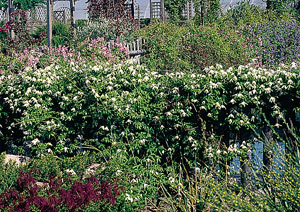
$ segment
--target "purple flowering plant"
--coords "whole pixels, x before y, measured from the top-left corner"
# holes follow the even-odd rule
[[[255,50],[256,54],[261,65],[267,66],[271,66],[276,65],[282,63],[290,63],[296,60],[300,55],[300,27],[295,20],[291,20],[285,22],[271,21],[266,23],[260,24],[255,24],[249,25],[244,28],[244,33],[248,40],[250,45],[252,45]]]

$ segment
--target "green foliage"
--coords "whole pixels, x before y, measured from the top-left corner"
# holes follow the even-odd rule
[[[52,39],[53,45],[53,47],[63,46],[67,46],[69,47],[74,46],[74,44],[76,41],[73,36],[69,24],[65,24],[61,22],[55,22],[53,25],[52,31],[53,35],[53,41]],[[37,38],[41,36],[42,33],[47,34],[47,30],[46,27],[38,27],[38,29],[33,32],[32,36],[35,38]],[[42,42],[42,44],[47,45],[47,36]]]
[[[249,1],[243,1],[238,3],[233,7],[231,8],[216,21],[220,26],[232,26],[230,27],[237,26],[241,26],[243,27],[247,25],[254,24],[262,24],[269,21],[287,21],[291,19],[291,14],[287,12],[283,12],[279,14],[272,10],[267,11],[260,8],[259,7],[252,4],[251,5]]]
[[[247,43],[247,42],[240,30],[214,26],[210,27],[202,26],[198,27],[194,25],[187,27],[183,26],[179,28],[176,24],[166,23],[164,24],[157,24],[147,27],[137,34],[147,39],[146,48],[147,53],[144,58],[142,58],[149,68],[153,70],[170,71],[187,70],[196,68],[197,69],[213,65],[217,63],[225,65],[226,67],[249,63],[254,56],[254,51]]]
[[[121,42],[130,41],[134,39],[132,32],[136,30],[137,26],[136,23],[127,20],[111,19],[100,18],[90,21],[86,22],[83,26],[78,26],[77,33],[77,34],[81,41],[82,41],[88,38],[93,39],[95,39],[99,37],[104,37],[107,41],[119,39]]]
[[[124,40],[137,36],[147,38],[146,54],[142,59],[143,65],[135,64],[133,60],[126,60],[126,49],[118,41],[112,49],[107,49],[106,40],[118,37],[117,30],[110,28],[107,22],[82,22],[77,34],[82,40],[75,50],[60,46],[49,52],[47,48],[28,49],[10,56],[0,54],[0,142],[7,151],[32,155],[34,159],[22,169],[26,170],[36,169],[41,171],[41,176],[34,176],[42,183],[49,175],[73,181],[82,180],[91,175],[103,180],[118,179],[124,190],[114,207],[101,203],[92,203],[81,211],[141,211],[146,207],[169,211],[294,211],[299,209],[299,136],[299,80],[300,71],[299,64],[292,61],[290,65],[277,65],[272,69],[262,68],[260,61],[251,59],[257,57],[257,49],[241,31],[246,25],[276,19],[274,12],[265,13],[256,7],[243,3],[231,10],[217,22],[217,1],[207,2],[216,9],[204,13],[206,20],[217,25],[199,27],[197,20],[188,26],[181,26],[171,23],[153,24],[134,34],[127,31]],[[285,142],[287,155],[280,159],[285,164],[270,170],[250,166],[248,157],[254,142],[262,142],[270,151],[272,147],[269,140]],[[0,191],[15,185],[19,168],[13,165],[4,165],[0,157]],[[231,177],[238,172],[245,181],[245,172],[230,167],[230,162],[240,156],[242,164],[250,167],[248,188]],[[66,45],[71,30],[61,23],[54,26],[55,45]],[[272,129],[272,138],[264,139],[266,128]],[[292,37],[283,30],[278,34]],[[174,2],[173,9],[178,9],[179,2]],[[286,119],[293,122],[293,129]],[[269,27],[278,32],[279,28]],[[94,164],[98,168],[88,168]]]
[[[188,0],[165,0],[165,7],[168,12],[170,15],[170,19],[173,21],[177,22],[181,20],[182,18],[182,12],[184,8],[187,1]]]
[[[189,69],[191,65],[186,59],[186,55],[183,54],[184,48],[183,43],[183,39],[188,32],[188,29],[185,27],[179,27],[175,24],[171,23],[159,23],[147,27],[137,34],[146,39],[147,39],[146,48],[147,53],[144,58],[142,58],[147,65],[147,67],[153,70],[160,70],[164,71]]]
[[[9,163],[5,163],[5,153],[1,153],[0,156],[0,193],[1,193],[7,189],[9,189],[12,185],[16,183],[19,173],[20,168],[13,162],[11,160]]]
[[[25,10],[33,9],[34,8],[38,6],[42,5],[46,3],[46,0],[14,0],[13,2],[14,8]],[[0,0],[0,8],[2,8],[6,9],[8,6],[8,1],[6,0]]]
[[[220,14],[220,9],[221,11],[220,5],[220,1],[218,0],[196,0],[195,2],[194,0],[195,12],[195,17],[193,18],[195,22],[198,26],[201,25],[207,25],[213,23],[219,18]]]

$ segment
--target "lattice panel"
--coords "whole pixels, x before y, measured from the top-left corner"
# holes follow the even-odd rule
[[[54,11],[56,12],[57,11],[61,11],[59,12],[63,11],[66,17],[66,21],[67,20],[71,18],[70,8],[66,7],[59,7],[59,8]]]
[[[54,16],[55,20],[63,22],[66,22],[65,11],[54,11]]]
[[[160,2],[152,2],[152,15],[153,17],[151,18],[160,18],[161,4]]]
[[[4,10],[0,10],[0,21],[5,21],[7,17],[6,16],[6,12],[8,11]]]
[[[36,7],[36,8],[27,12],[27,15],[30,22],[46,22],[47,20],[47,12],[46,7]]]

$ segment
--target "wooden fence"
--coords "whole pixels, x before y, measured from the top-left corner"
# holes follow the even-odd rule
[[[134,58],[137,63],[140,64],[141,62],[141,55],[142,57],[145,53],[145,48],[144,48],[146,41],[145,39],[138,39],[133,42],[125,43],[127,51],[128,51],[128,57],[130,58]],[[112,40],[108,42],[107,43],[108,48],[112,48],[114,45],[114,41]]]

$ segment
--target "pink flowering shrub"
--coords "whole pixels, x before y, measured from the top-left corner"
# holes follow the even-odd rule
[[[123,61],[128,58],[128,52],[126,48],[125,43],[119,42],[118,38],[110,47],[109,47],[106,41],[102,38],[98,38],[96,39],[88,39],[82,42],[79,47],[82,51],[77,51],[77,49],[69,48],[65,46],[58,46],[57,48],[53,48],[49,50],[47,46],[38,47],[34,48],[27,48],[21,51],[15,51],[12,56],[6,56],[0,57],[0,70],[6,70],[11,71],[15,73],[22,72],[26,67],[30,67],[34,69],[39,68],[43,68],[49,65],[54,63],[54,61],[59,61],[62,63],[73,63],[77,65],[81,65],[86,63],[86,61],[94,61],[96,65],[105,61],[112,62]]]

